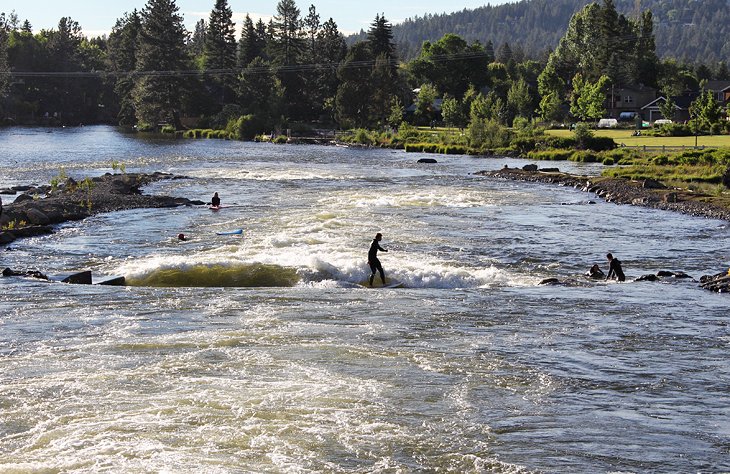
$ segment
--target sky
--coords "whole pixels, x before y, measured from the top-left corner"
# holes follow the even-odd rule
[[[505,3],[511,0],[457,0],[453,1],[435,0],[361,0],[357,1],[345,0],[297,0],[297,4],[302,16],[306,16],[310,5],[314,4],[323,23],[330,17],[334,19],[342,33],[346,35],[367,29],[377,14],[383,14],[387,20],[394,24],[415,16],[422,16],[426,13],[449,13],[467,8],[471,9],[490,4],[494,5]],[[109,33],[117,19],[136,8],[140,10],[144,8],[147,0],[0,0],[0,12],[9,13],[14,10],[18,16],[21,23],[26,19],[30,21],[34,32],[57,27],[59,19],[63,17],[70,17],[81,25],[85,35],[90,37]],[[229,0],[229,5],[234,13],[234,20],[239,28],[247,12],[255,22],[261,17],[266,23],[275,13],[278,0]],[[186,27],[191,31],[199,19],[203,18],[207,20],[216,0],[177,0],[177,4],[185,19]]]

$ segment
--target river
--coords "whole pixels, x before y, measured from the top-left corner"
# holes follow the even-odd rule
[[[661,270],[683,271],[698,279],[728,267],[729,223],[610,203],[570,188],[494,180],[473,175],[476,171],[526,164],[520,160],[438,155],[439,164],[417,164],[422,155],[390,150],[260,144],[231,141],[143,139],[105,127],[0,129],[0,188],[18,184],[46,184],[61,173],[79,179],[111,172],[114,161],[128,172],[171,172],[191,179],[157,182],[144,191],[207,201],[218,191],[225,207],[215,213],[204,207],[132,210],[101,215],[59,226],[53,235],[18,241],[0,255],[0,267],[38,270],[54,276],[92,269],[96,280],[125,275],[131,287],[80,286],[0,277],[0,472],[166,472],[199,473],[280,472],[386,473],[407,472],[718,472],[730,470],[730,386],[728,296],[709,293],[688,280],[634,283],[588,282],[581,276],[594,262],[606,269],[605,253],[611,252],[622,261],[628,280]],[[383,233],[381,260],[388,276],[404,282],[404,289],[366,289],[368,248],[376,232]],[[600,165],[560,163],[561,172],[599,174]],[[577,282],[566,286],[538,286],[548,276]],[[241,228],[243,235],[219,236],[215,233]]]

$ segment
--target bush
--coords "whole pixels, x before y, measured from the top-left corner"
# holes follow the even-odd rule
[[[229,121],[226,126],[226,131],[228,136],[240,140],[251,140],[255,138],[256,134],[262,131],[263,125],[254,114],[249,114],[247,115],[243,115]]]
[[[283,135],[279,135],[273,139],[273,143],[278,144],[284,144],[288,142],[288,137]]]
[[[598,152],[612,150],[616,148],[616,143],[612,138],[608,137],[591,136],[583,140],[583,148],[589,150]]]
[[[169,125],[164,125],[161,130],[161,133],[164,134],[173,134],[177,131],[176,130],[175,126],[171,125],[167,124]]]
[[[604,158],[603,159],[602,164],[607,166],[611,166],[615,164],[614,161],[615,160],[611,157],[606,157]]]
[[[584,151],[576,151],[571,154],[569,158],[570,161],[586,163],[594,163],[598,161],[598,156],[595,152],[588,151],[582,150]]]
[[[676,123],[662,125],[658,130],[654,131],[655,136],[672,137],[679,137],[690,136],[695,135],[691,129],[688,125]]]
[[[573,152],[572,150],[546,150],[542,151],[534,151],[527,154],[528,158],[533,160],[552,161],[566,161],[572,156]]]

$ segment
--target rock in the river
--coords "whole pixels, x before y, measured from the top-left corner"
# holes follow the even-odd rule
[[[90,270],[70,275],[60,281],[64,282],[62,283],[92,285],[92,274]]]

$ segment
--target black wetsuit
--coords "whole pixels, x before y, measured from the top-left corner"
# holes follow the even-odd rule
[[[614,276],[621,282],[625,281],[625,276],[621,266],[621,262],[617,259],[613,258],[610,262],[608,275],[606,279],[611,278]]]
[[[370,285],[372,286],[374,277],[377,270],[380,274],[383,285],[385,285],[385,277],[383,268],[380,261],[377,257],[378,250],[385,252],[387,252],[387,250],[380,247],[378,240],[374,239],[371,245],[368,255],[368,262],[372,272],[370,279]]]
[[[220,198],[216,196],[214,196],[211,201],[212,208],[213,207],[220,207]]]

